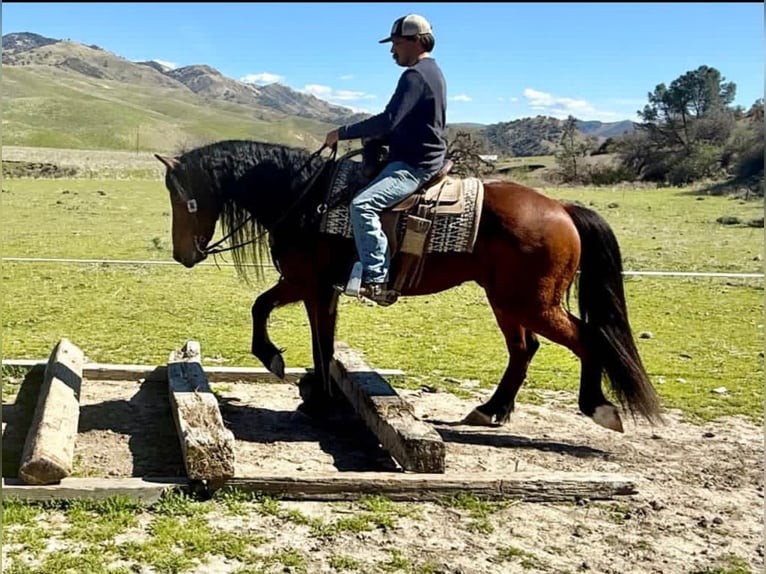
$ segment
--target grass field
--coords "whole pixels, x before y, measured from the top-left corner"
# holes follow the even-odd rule
[[[200,341],[204,355],[228,365],[261,366],[249,353],[250,307],[255,296],[272,283],[277,274],[269,269],[266,284],[249,286],[237,279],[231,267],[206,266],[188,270],[178,265],[145,265],[3,262],[3,358],[46,358],[57,339],[68,336],[94,362],[163,364],[169,352],[191,337]],[[638,340],[639,349],[666,406],[681,408],[691,417],[708,419],[720,415],[742,413],[756,420],[762,419],[763,325],[763,279],[663,277],[625,277],[629,308],[634,333],[651,332],[652,338]],[[169,207],[163,183],[156,180],[53,180],[7,179],[2,183],[3,257],[170,260]],[[506,365],[505,346],[480,288],[471,283],[438,295],[406,299],[385,310],[342,299],[337,336],[363,352],[373,366],[406,370],[406,386],[429,385],[450,391],[449,378],[480,380],[483,387],[494,387]],[[613,226],[621,244],[626,270],[762,273],[763,229],[715,223],[720,215],[736,216],[744,222],[763,216],[763,204],[718,197],[695,197],[689,190],[667,189],[621,190],[547,189],[552,196],[578,200],[600,211]],[[544,340],[519,401],[535,401],[535,389],[576,389],[580,367],[568,351]],[[288,367],[310,367],[309,330],[302,305],[278,309],[269,321],[273,340],[284,348]],[[729,390],[725,396],[710,392],[721,385]],[[455,326],[447,335],[442,328],[446,320]]]
[[[493,503],[468,495],[445,499],[437,504],[397,503],[375,495],[352,503],[303,504],[221,490],[205,502],[174,493],[148,507],[117,496],[104,501],[67,501],[31,504],[3,498],[3,573],[40,574],[234,571],[240,573],[317,572],[316,548],[324,551],[323,571],[434,574],[453,570],[441,565],[451,553],[426,554],[411,533],[426,533],[430,540],[446,537],[459,554],[459,541],[471,541],[470,559],[522,571],[552,571],[545,561],[561,552],[558,537],[545,535],[544,522],[561,526],[561,536],[586,542],[612,540],[606,555],[617,556],[648,528],[643,503],[547,505],[544,516],[529,506],[512,515],[516,502]],[[19,148],[4,149],[4,158],[78,167],[79,179],[4,179],[0,199],[2,257],[150,260],[158,264],[2,262],[2,352],[5,359],[46,359],[56,341],[67,336],[94,362],[164,364],[170,352],[191,337],[201,342],[204,365],[261,366],[249,353],[250,307],[255,296],[277,279],[269,267],[264,284],[246,285],[230,266],[205,265],[189,270],[171,261],[168,196],[150,154]],[[740,414],[763,424],[763,279],[626,276],[625,286],[634,333],[652,333],[636,342],[665,407],[678,408],[693,422]],[[478,380],[483,388],[494,388],[507,360],[504,344],[481,290],[471,283],[438,295],[406,299],[389,308],[370,307],[341,298],[337,337],[363,352],[371,366],[405,370],[401,388],[429,387],[461,394],[454,380]],[[578,200],[600,211],[615,228],[627,270],[762,273],[763,231],[746,223],[763,216],[763,202],[746,202],[719,197],[696,197],[690,190],[662,189],[626,190],[561,188],[546,190],[555,197]],[[518,402],[539,403],[541,390],[577,390],[580,366],[568,351],[543,339]],[[309,328],[302,305],[292,305],[273,312],[269,331],[291,367],[311,367]],[[735,553],[729,536],[710,542],[716,527],[704,530],[707,568],[683,571],[689,574],[749,574],[756,571],[754,552]],[[647,537],[661,545],[665,530],[683,529],[682,512],[696,516],[707,511],[670,508],[673,524]],[[19,381],[12,369],[3,369],[4,403],[11,402]],[[541,525],[534,539],[523,537],[515,520]],[[632,529],[616,536],[613,521],[631,518]],[[724,527],[732,528],[744,507],[725,515]],[[715,221],[722,216],[738,217],[742,225],[721,225]],[[489,534],[489,552],[476,544]],[[724,385],[727,394],[710,392]],[[687,487],[670,479],[671,488]]]

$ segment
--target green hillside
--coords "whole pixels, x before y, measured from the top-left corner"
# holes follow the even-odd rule
[[[103,78],[94,78],[55,67],[30,65],[26,66],[3,66],[3,145],[144,151],[172,151],[226,138],[251,138],[313,148],[320,146],[330,124],[280,113],[272,110],[223,101],[214,101],[180,89],[145,84],[135,85]]]

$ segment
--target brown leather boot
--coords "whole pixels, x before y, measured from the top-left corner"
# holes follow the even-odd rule
[[[381,306],[388,306],[396,302],[400,294],[399,292],[387,288],[387,283],[364,283],[359,290],[359,295],[373,301]]]

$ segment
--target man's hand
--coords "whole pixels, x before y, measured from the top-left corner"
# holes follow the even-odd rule
[[[337,145],[339,139],[338,134],[338,130],[336,129],[327,133],[325,141],[325,145],[332,148]]]

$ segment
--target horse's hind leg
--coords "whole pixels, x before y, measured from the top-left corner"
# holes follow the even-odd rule
[[[296,302],[301,299],[301,293],[295,284],[281,278],[278,283],[257,297],[251,309],[252,323],[252,336],[251,353],[262,362],[267,369],[281,379],[284,379],[285,369],[284,361],[280,350],[274,346],[268,335],[267,328],[267,321],[270,314],[274,309],[283,305]]]
[[[623,433],[623,425],[617,408],[604,396],[602,388],[602,365],[598,356],[593,352],[588,351],[594,347],[587,344],[587,331],[583,326],[582,321],[568,312],[559,305],[539,314],[530,314],[525,320],[525,325],[552,341],[570,349],[581,360],[581,371],[578,404],[581,412],[603,427]]]
[[[587,351],[587,349],[594,349],[595,345],[585,344],[586,351],[581,358],[581,373],[578,405],[582,413],[592,418],[594,422],[606,428],[623,433],[623,425],[617,408],[604,397],[602,386],[603,364],[596,353]],[[589,337],[588,330],[583,328],[581,323],[580,330],[584,337]]]
[[[529,365],[538,349],[540,344],[534,332],[528,330],[521,326],[513,315],[492,305],[499,326],[504,335],[509,354],[509,360],[508,365],[494,393],[488,401],[474,409],[462,422],[471,425],[490,425],[494,423],[503,424],[507,422],[515,407],[515,399],[525,379]]]

